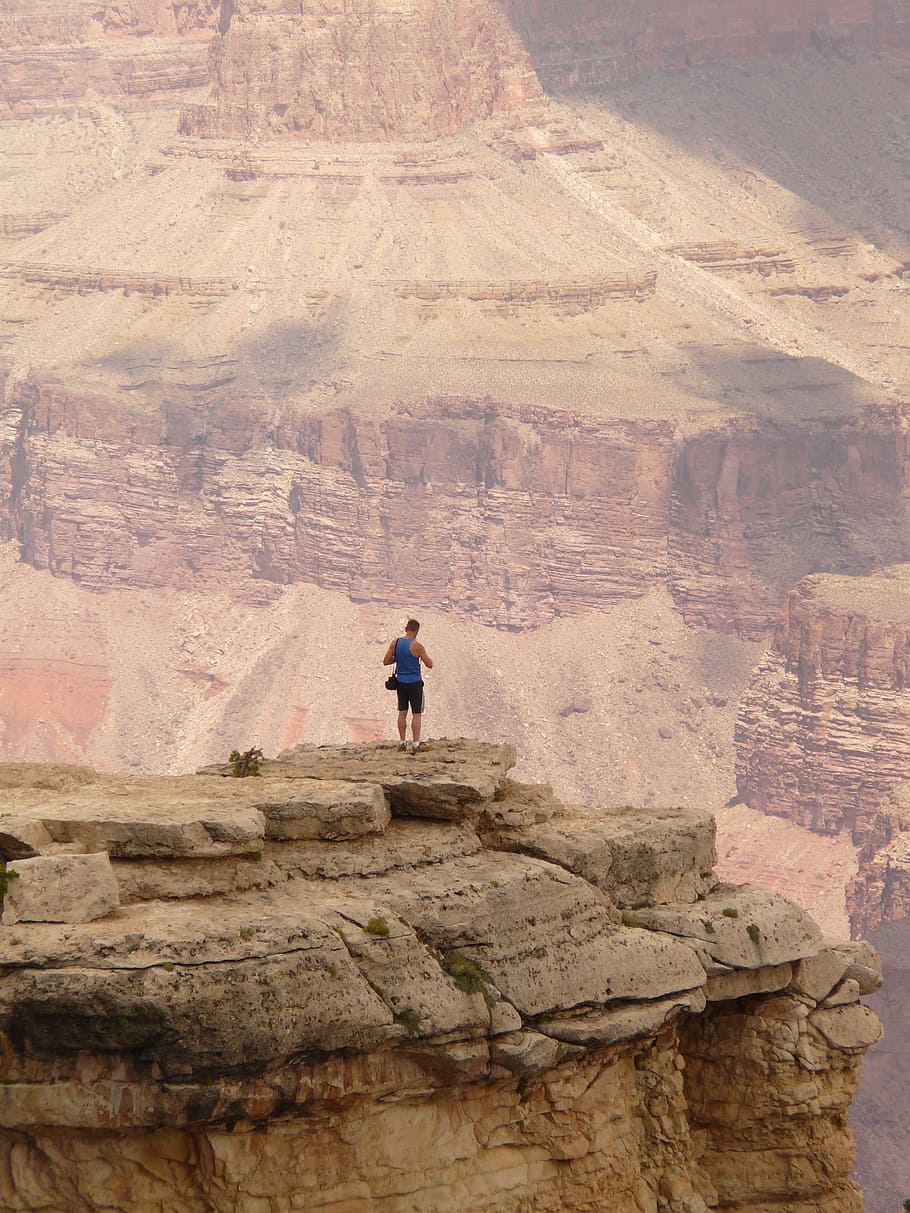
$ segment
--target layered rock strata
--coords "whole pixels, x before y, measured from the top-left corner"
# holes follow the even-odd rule
[[[670,421],[569,418],[557,410],[508,407],[483,400],[445,399],[373,419],[344,410],[306,416],[250,400],[231,388],[208,391],[177,389],[147,411],[127,411],[110,395],[71,389],[53,377],[29,377],[5,385],[0,470],[0,519],[6,537],[19,540],[24,560],[97,590],[114,586],[221,588],[254,578],[259,584],[310,581],[361,601],[442,609],[495,626],[523,629],[668,585],[687,622],[754,637],[764,636],[794,575],[822,559],[835,570],[864,571],[874,559],[910,556],[901,510],[909,467],[902,419],[889,410],[769,425],[733,420],[687,435]]]
[[[861,838],[869,831],[868,819],[896,785],[907,778],[910,764],[910,568],[904,564],[864,577],[813,576],[803,580],[789,595],[772,646],[756,673],[742,706],[736,732],[738,792],[754,808],[788,817],[807,828],[829,833],[847,830]]]
[[[819,833],[847,833],[857,850],[859,869],[846,894],[854,933],[863,933],[910,912],[910,810],[907,803],[910,749],[910,568],[904,564],[861,578],[818,576],[805,579],[790,594],[772,646],[755,673],[738,717],[735,742],[738,793],[753,808],[788,818]]]
[[[857,875],[848,887],[846,900],[853,932],[858,935],[874,930],[883,923],[910,918],[910,783],[905,782],[897,785],[876,811],[864,815],[853,831],[854,841],[858,847],[859,865]]]
[[[846,1114],[863,1050],[880,1034],[876,1018],[858,999],[880,981],[869,945],[828,943],[800,908],[760,889],[716,884],[712,820],[694,811],[575,813],[544,789],[511,782],[509,747],[440,741],[417,759],[383,746],[292,749],[253,778],[231,779],[219,768],[191,777],[134,780],[67,767],[0,768],[0,850],[6,861],[0,988],[0,1201],[9,1211],[258,1212],[293,1208],[450,1213],[608,1207],[616,1213],[706,1213],[706,1209],[860,1212],[863,1200],[848,1178],[852,1149]],[[25,887],[53,866],[59,894],[40,905]],[[119,906],[74,895],[113,878]]]
[[[142,106],[161,98],[203,87],[209,79],[208,44],[218,23],[218,1],[190,0],[186,3],[168,4],[161,0],[122,0],[102,5],[73,0],[65,4],[46,4],[36,0],[16,0],[0,14],[0,119],[21,118],[54,111],[92,94],[114,96],[122,103]]]

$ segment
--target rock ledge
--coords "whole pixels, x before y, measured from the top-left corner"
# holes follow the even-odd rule
[[[876,984],[875,959],[868,945],[828,944],[802,909],[761,889],[716,884],[712,819],[688,810],[606,812],[566,808],[545,788],[513,783],[511,748],[468,741],[436,741],[417,759],[388,746],[297,748],[264,765],[260,778],[231,779],[221,767],[180,778],[137,779],[66,768],[0,769],[0,852],[8,871],[1,937],[0,1205],[11,1213],[68,1211],[77,1190],[81,1209],[149,1213],[277,1213],[292,1209],[400,1212],[581,1209],[599,1202],[619,1213],[701,1213],[717,1204],[753,1213],[783,1189],[793,1210],[859,1211],[862,1199],[848,1180],[851,1143],[844,1117],[862,1052],[880,1032],[873,1014],[856,1001]],[[41,865],[80,892],[70,897],[37,895]],[[749,1152],[769,1149],[774,1158],[754,1174]]]

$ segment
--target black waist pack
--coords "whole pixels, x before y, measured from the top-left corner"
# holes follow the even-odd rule
[[[394,672],[390,677],[386,679],[385,684],[386,689],[391,690],[397,690],[399,685],[397,676]]]

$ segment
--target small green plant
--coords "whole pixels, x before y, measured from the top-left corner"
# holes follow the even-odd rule
[[[241,940],[248,941],[254,938],[255,934],[255,928],[248,926],[240,927],[239,935]]]
[[[176,967],[175,963],[171,962],[164,962],[160,967],[166,972],[170,972],[174,971]]]
[[[711,934],[717,933],[715,927],[713,923],[710,919],[703,919],[702,924],[706,933]]]
[[[348,944],[347,936],[343,928],[338,925],[333,925],[332,928],[342,941],[343,943]]]
[[[733,907],[727,907],[722,910],[723,916],[733,919],[739,918],[739,912],[737,908]]]
[[[408,1036],[416,1036],[419,1031],[419,1016],[413,1009],[407,1008],[401,1011],[392,1013],[394,1022],[404,1028]]]
[[[373,935],[381,937],[388,937],[390,934],[390,928],[386,919],[381,916],[376,916],[369,919],[365,926],[365,931]]]
[[[339,976],[339,970],[337,966],[333,963],[329,963],[325,966],[327,971],[331,977],[336,978]]]
[[[228,758],[231,765],[231,776],[237,778],[242,778],[259,775],[264,758],[262,748],[254,747],[242,753],[237,750],[233,750]]]
[[[11,883],[19,878],[20,874],[16,871],[7,869],[4,866],[0,871],[0,900],[9,892]]]
[[[484,992],[485,985],[493,983],[490,975],[476,962],[466,956],[460,951],[456,950],[443,956],[443,967],[453,979],[457,988],[463,992],[470,995]]]
[[[760,929],[757,924],[748,924],[747,933],[752,942],[756,945],[758,945],[760,940],[761,934]]]

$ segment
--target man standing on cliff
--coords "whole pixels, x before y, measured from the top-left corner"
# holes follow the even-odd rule
[[[412,753],[418,754],[421,744],[421,729],[424,695],[424,686],[421,663],[431,670],[434,664],[423,645],[417,640],[420,624],[416,619],[408,619],[404,635],[390,644],[383,659],[384,666],[396,665],[398,713],[399,750],[406,751],[407,716],[409,708],[412,715]]]

